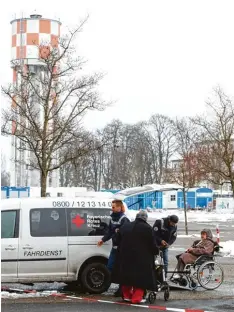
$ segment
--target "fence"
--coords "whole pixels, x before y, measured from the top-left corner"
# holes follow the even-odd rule
[[[149,208],[153,209],[157,209],[162,208],[162,192],[148,192],[150,193],[146,193],[135,196],[131,196],[127,198],[124,200],[126,203],[129,209],[131,209],[136,210]]]
[[[29,197],[30,195],[30,187],[8,187],[4,186],[6,187],[1,187],[1,199],[12,198],[18,198]]]
[[[228,213],[234,213],[234,198],[225,198],[219,197],[221,198],[216,198],[216,210],[217,212]]]

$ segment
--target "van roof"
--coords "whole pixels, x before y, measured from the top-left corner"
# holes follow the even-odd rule
[[[104,202],[110,201],[113,199],[111,198],[103,197],[101,198],[100,196],[96,197],[91,197],[93,196],[89,197],[46,197],[32,198],[28,197],[24,198],[16,198],[2,199],[1,202],[1,207],[3,208],[7,208],[11,209],[15,206],[19,206],[19,205],[24,203],[31,204],[35,204],[39,202],[41,203],[44,202],[61,201],[67,201],[71,202],[72,201],[76,202],[85,201],[95,201],[93,200],[100,201],[106,201]]]
[[[69,201],[73,200],[78,201],[82,201],[80,200],[86,201],[90,198],[94,199],[95,197],[98,201],[101,197],[101,199],[106,200],[111,200],[114,198],[110,198],[105,196],[102,197],[98,196],[99,197],[91,196],[73,197],[59,197],[53,196],[55,197],[31,197],[13,198],[5,198],[0,201],[4,202],[14,202],[18,201],[19,202],[28,201],[32,201],[32,202],[40,200],[45,201],[55,200],[64,201]]]

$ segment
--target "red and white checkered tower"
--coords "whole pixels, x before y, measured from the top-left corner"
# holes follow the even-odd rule
[[[40,59],[43,55],[43,51],[40,47],[48,45],[48,42],[51,46],[55,46],[58,44],[58,40],[60,33],[61,22],[57,20],[42,18],[42,16],[38,14],[34,14],[27,18],[22,18],[11,21],[12,29],[12,54],[11,58],[13,66],[13,83],[19,86],[21,77],[19,70],[27,71],[28,70],[35,75],[40,75],[42,70],[42,63]],[[27,170],[29,169],[25,161],[33,156],[20,149],[22,142],[14,136],[17,120],[12,122],[12,157],[13,161],[11,173],[11,186],[39,186],[39,172],[35,170]],[[52,186],[57,186],[57,178],[55,173],[52,179]],[[12,108],[17,109],[15,103],[12,101]]]

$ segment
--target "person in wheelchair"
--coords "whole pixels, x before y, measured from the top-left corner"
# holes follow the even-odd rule
[[[193,264],[199,257],[203,255],[212,256],[214,251],[214,248],[216,244],[213,240],[213,236],[211,230],[209,229],[203,229],[201,232],[201,240],[196,240],[190,248],[188,248],[186,252],[177,256],[176,256],[178,261],[176,269],[177,272],[182,272],[179,274],[175,274],[173,275],[173,279],[179,279],[182,277],[182,273],[184,269],[187,264]]]

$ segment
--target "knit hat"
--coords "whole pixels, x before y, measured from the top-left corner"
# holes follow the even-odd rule
[[[178,216],[176,215],[171,215],[170,217],[169,215],[169,220],[174,223],[177,224],[179,220]]]
[[[211,230],[209,229],[204,229],[200,232],[202,233],[200,234],[205,233],[207,234],[207,238],[212,239],[213,239],[213,235]]]
[[[137,219],[143,219],[141,220],[147,221],[148,217],[148,215],[146,211],[145,210],[141,210],[137,213],[136,218]]]

